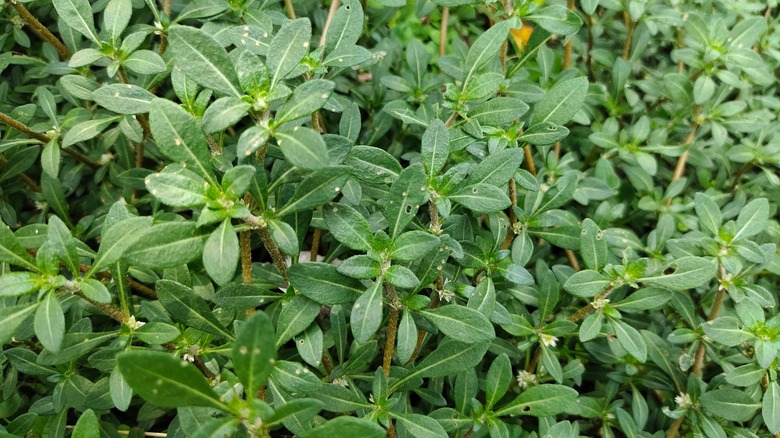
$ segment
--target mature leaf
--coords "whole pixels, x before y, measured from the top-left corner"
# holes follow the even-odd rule
[[[565,290],[573,295],[583,297],[592,297],[605,290],[610,286],[611,280],[607,277],[593,270],[583,270],[571,275],[563,286]]]
[[[62,140],[62,147],[65,148],[80,142],[92,139],[98,135],[110,125],[121,118],[118,116],[114,116],[112,117],[103,118],[92,120],[88,120],[75,125],[66,132]]]
[[[0,308],[0,341],[5,346],[17,332],[17,330],[38,307],[39,303],[35,302]],[[0,277],[0,288],[3,292],[0,296],[5,296],[5,287],[1,285],[3,280],[7,275]]]
[[[111,84],[102,87],[96,90],[92,94],[93,100],[108,110],[121,114],[140,114],[149,112],[151,103],[156,98],[152,93],[141,87],[130,84]]]
[[[493,213],[504,209],[510,206],[511,202],[506,192],[493,185],[483,183],[471,185],[465,187],[448,195],[448,199],[457,202],[476,213]]]
[[[439,423],[434,419],[424,415],[411,413],[402,414],[397,412],[392,415],[396,418],[398,426],[401,426],[409,433],[413,436],[419,438],[433,438],[446,437],[447,433]]]
[[[386,436],[386,431],[375,422],[360,418],[349,416],[339,416],[328,421],[324,424],[308,431],[302,434],[300,438],[331,438],[335,436],[342,438],[382,438]]]
[[[466,343],[478,343],[490,341],[496,336],[492,325],[488,319],[476,310],[464,306],[456,305],[447,305],[428,310],[422,310],[421,313],[435,324],[440,331],[455,340]]]
[[[755,235],[766,229],[769,213],[769,204],[767,198],[761,198],[750,202],[741,210],[736,222],[736,233],[733,238],[734,241]]]
[[[392,186],[383,205],[383,212],[389,223],[389,236],[394,237],[404,230],[416,214],[419,207],[427,198],[427,194],[425,191],[425,176],[422,165],[416,164],[408,167],[402,171],[398,178]]]
[[[86,37],[96,44],[100,43],[94,24],[92,9],[88,0],[53,0],[53,4],[59,15],[65,23],[73,29]]]
[[[512,415],[526,415],[540,417],[546,417],[555,415],[575,408],[578,392],[572,388],[561,385],[542,384],[544,385],[534,386],[525,390],[514,400],[505,406],[495,411],[495,415],[499,416]]]
[[[343,167],[329,167],[312,172],[310,176],[305,179],[299,184],[290,201],[283,207],[277,211],[277,216],[280,217],[292,213],[313,208],[327,203],[340,193],[350,176]]]
[[[762,416],[765,424],[769,431],[774,434],[780,432],[780,386],[776,380],[767,386],[762,401]]]
[[[731,421],[746,421],[751,418],[756,410],[762,407],[762,404],[755,401],[745,392],[731,388],[724,388],[706,392],[700,397],[699,401],[705,410],[715,415]]]
[[[241,325],[232,348],[232,361],[239,378],[244,385],[246,394],[255,394],[259,388],[264,385],[274,367],[276,357],[274,328],[270,319],[263,311],[258,311]]]
[[[158,280],[155,285],[160,302],[169,313],[174,320],[203,331],[209,333],[228,339],[233,339],[233,335],[226,330],[213,314],[205,301],[200,296],[196,295],[192,289],[179,283],[169,280]]]
[[[476,40],[467,53],[464,65],[468,66],[468,70],[464,78],[464,86],[472,80],[476,72],[497,56],[500,47],[505,41],[512,23],[511,19],[498,22],[480,35]]]
[[[640,362],[645,362],[647,358],[647,348],[641,334],[633,327],[619,320],[610,320],[611,325],[619,343],[627,352],[633,356]]]
[[[345,0],[342,5],[334,14],[325,41],[325,50],[329,53],[342,47],[352,46],[356,44],[363,30],[364,20],[364,14],[360,2],[353,0]]]
[[[547,122],[553,123],[559,125],[564,125],[580,110],[588,91],[588,80],[584,77],[579,77],[558,82],[546,93],[544,97],[535,107],[531,122],[532,126],[540,123]]]
[[[227,409],[200,371],[193,365],[168,353],[149,350],[130,350],[117,355],[117,364],[123,376],[132,389],[142,397],[151,403],[159,407],[170,408],[189,406],[201,406],[223,410]]]
[[[714,235],[717,235],[722,224],[722,215],[719,207],[710,197],[702,193],[695,193],[694,204],[696,213],[701,225],[707,230]]]
[[[469,185],[486,184],[498,186],[505,184],[512,178],[523,160],[523,152],[521,149],[514,148],[498,151],[490,154],[475,167],[467,180]]]
[[[350,320],[352,332],[357,342],[361,344],[366,343],[381,326],[383,313],[382,308],[382,293],[383,289],[381,281],[376,281],[356,300],[353,306]]]
[[[202,86],[224,94],[239,97],[243,94],[240,90],[238,79],[233,64],[224,48],[207,33],[200,29],[178,25],[171,28],[168,35],[171,49],[177,66],[196,82]]]
[[[291,266],[287,272],[291,285],[303,295],[320,304],[329,305],[343,304],[352,302],[362,295],[365,289],[360,282],[339,273],[335,265],[323,263],[298,263]]]
[[[403,384],[414,379],[447,376],[456,374],[462,371],[473,367],[480,362],[486,351],[490,343],[479,343],[467,344],[452,340],[442,342],[434,351],[427,356],[408,374],[398,380],[391,386],[389,391],[392,392]]]
[[[204,132],[208,134],[216,133],[226,129],[240,121],[247,113],[252,105],[235,97],[227,96],[219,99],[212,103],[207,109],[203,116],[202,125]]]
[[[322,79],[316,79],[306,82],[296,87],[292,94],[284,104],[279,109],[276,114],[275,123],[281,124],[308,116],[322,108],[330,96],[335,86],[334,82]]]
[[[356,210],[352,207],[343,203],[335,203],[323,208],[323,217],[330,233],[340,242],[353,249],[361,251],[368,251],[372,246],[371,241],[373,237],[368,221]]]
[[[604,268],[606,264],[608,252],[607,244],[603,237],[603,233],[596,223],[587,217],[582,223],[582,235],[580,241],[580,252],[585,263],[588,268],[598,271]]]
[[[199,230],[194,222],[169,222],[155,225],[149,228],[138,237],[124,252],[124,256],[131,265],[155,268],[167,268],[180,266],[196,259],[202,254],[204,242],[208,235]]]
[[[637,281],[647,283],[663,287],[674,290],[682,290],[696,288],[710,281],[715,275],[717,269],[716,265],[713,261],[699,257],[685,256],[672,261],[666,269],[674,268],[674,272],[668,274],[664,274],[641,278]]]
[[[449,152],[449,135],[443,122],[436,118],[429,126],[424,133],[422,139],[421,154],[421,158],[424,165],[427,177],[430,182],[439,173],[446,163]]]
[[[206,204],[208,183],[197,174],[184,167],[174,164],[166,166],[160,173],[148,175],[144,181],[149,192],[165,204],[175,207],[197,207]]]
[[[230,219],[225,219],[219,227],[211,233],[203,248],[203,262],[207,272],[218,285],[222,286],[229,282],[234,276],[239,258],[239,241]]]
[[[275,346],[277,348],[303,331],[310,325],[319,314],[321,306],[314,301],[302,295],[297,295],[292,300],[282,307],[277,323],[276,338]]]
[[[36,312],[34,320],[34,327],[36,335],[43,346],[47,349],[53,352],[59,351],[61,345],[64,337],[65,329],[65,319],[63,311],[58,298],[55,293],[51,290],[42,301]]]
[[[324,168],[329,165],[329,158],[327,148],[322,136],[312,129],[305,127],[295,127],[295,128],[278,131],[274,135],[281,150],[287,160],[292,164],[301,168],[309,170],[315,170]]]
[[[100,427],[98,419],[96,415],[92,409],[88,409],[81,414],[73,429],[71,436],[73,438],[90,438],[100,435]]]
[[[512,368],[510,360],[506,353],[501,353],[491,364],[486,376],[486,407],[490,408],[505,395],[512,381]]]
[[[283,25],[275,35],[270,44],[267,60],[267,65],[270,71],[272,80],[272,87],[277,83],[285,78],[300,62],[309,50],[309,42],[311,38],[311,24],[308,18],[301,18],[296,20],[290,21]]]
[[[18,239],[5,223],[0,223],[0,261],[18,266],[28,270],[37,271],[38,269],[30,255],[21,244]]]

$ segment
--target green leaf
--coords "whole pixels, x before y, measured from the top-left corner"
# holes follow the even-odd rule
[[[640,289],[634,292],[626,298],[618,302],[611,305],[622,310],[628,309],[633,310],[646,310],[659,308],[671,300],[673,294],[669,289],[649,287]]]
[[[226,50],[208,34],[202,30],[190,27],[177,25],[171,28],[168,35],[170,47],[174,55],[177,67],[184,71],[186,75],[202,86],[224,94],[239,97],[243,95],[239,90],[238,79],[233,65]]]
[[[91,275],[100,269],[111,265],[121,259],[127,249],[143,236],[145,230],[149,229],[152,225],[152,217],[130,217],[117,223],[105,230],[101,238],[100,246],[89,273]]]
[[[203,115],[202,123],[203,131],[208,134],[216,133],[224,130],[240,121],[247,113],[252,105],[236,97],[227,96],[218,99],[208,107]]]
[[[144,342],[151,345],[161,345],[173,341],[181,335],[180,331],[174,326],[162,322],[152,321],[146,323],[134,332],[135,337]]]
[[[695,193],[694,204],[697,217],[698,217],[701,225],[707,230],[714,235],[718,235],[718,233],[722,224],[722,214],[717,204],[708,196],[702,193]]]
[[[610,286],[611,280],[607,277],[593,270],[584,270],[575,273],[569,277],[563,286],[566,291],[575,296],[583,297],[587,298],[592,297],[603,291]]]
[[[566,127],[549,122],[542,122],[534,125],[525,131],[522,135],[518,137],[518,142],[525,142],[533,145],[544,146],[556,143],[568,136],[569,131]]]
[[[364,23],[364,14],[360,2],[352,0],[345,0],[341,6],[334,14],[325,39],[325,49],[328,54],[342,47],[346,47],[355,45],[362,34]]]
[[[700,397],[699,401],[705,410],[715,415],[730,421],[746,421],[751,418],[757,409],[761,408],[762,404],[753,400],[749,395],[742,391],[731,388],[723,388],[707,392]]]
[[[74,30],[82,34],[96,44],[100,44],[94,24],[92,8],[87,0],[53,0],[53,4],[60,18],[70,27]]]
[[[270,375],[276,358],[275,339],[273,324],[267,314],[261,311],[257,311],[240,326],[232,350],[232,361],[237,375],[243,384],[247,395],[255,395],[259,388],[263,386]]]
[[[386,435],[386,431],[376,423],[366,419],[349,416],[341,416],[331,419],[320,426],[301,434],[301,438],[331,438],[335,436],[342,438],[384,438]]]
[[[41,157],[41,166],[44,172],[53,178],[58,178],[61,161],[61,153],[60,146],[57,140],[53,139],[47,143],[42,152]]]
[[[132,244],[126,250],[124,256],[131,266],[143,266],[157,269],[175,267],[191,262],[201,256],[205,239],[208,235],[199,230],[194,222],[169,222],[155,225],[148,229]]]
[[[576,390],[566,386],[560,385],[542,384],[544,385],[534,386],[524,390],[516,399],[493,413],[497,416],[516,415],[523,415],[541,417],[546,417],[553,416],[574,409],[576,405],[576,401],[578,394]]]
[[[62,140],[62,147],[66,148],[74,144],[94,138],[104,130],[111,124],[120,119],[119,115],[111,117],[85,121],[77,124],[68,130],[65,134]]]
[[[205,179],[210,183],[216,185],[210,163],[211,157],[206,140],[197,121],[182,108],[169,100],[157,98],[152,101],[149,116],[149,125],[158,147],[165,156],[174,162],[185,163],[187,167]]]
[[[583,321],[579,329],[578,335],[581,342],[586,342],[596,338],[601,331],[604,320],[604,314],[601,312],[595,312],[586,317]]]
[[[549,122],[558,125],[565,125],[579,111],[583,104],[588,91],[588,80],[584,77],[578,77],[557,82],[545,95],[544,97],[535,107],[531,122],[531,126],[544,122]]]
[[[343,304],[352,302],[362,295],[365,289],[360,282],[339,273],[336,266],[324,263],[298,263],[292,265],[287,272],[291,285],[303,295],[320,304],[329,305]]]
[[[432,352],[427,356],[408,374],[398,380],[390,387],[389,392],[393,392],[407,382],[421,378],[441,377],[453,375],[477,365],[483,357],[490,343],[489,342],[468,344],[452,340],[445,340]]]
[[[35,333],[42,345],[47,349],[53,352],[59,351],[61,345],[64,337],[65,329],[65,319],[63,311],[59,301],[54,291],[48,292],[38,308],[34,320],[34,325]]]
[[[640,362],[645,362],[647,358],[647,347],[640,333],[633,327],[619,320],[610,320],[611,325],[619,343],[627,352],[633,356]]]
[[[523,150],[516,148],[511,148],[491,153],[474,168],[467,181],[468,185],[485,184],[500,186],[506,184],[514,175],[523,160]]]
[[[67,226],[58,216],[52,216],[49,218],[48,235],[49,241],[53,246],[54,250],[57,255],[64,263],[71,273],[75,274],[79,272],[79,260],[75,240]]]
[[[319,315],[321,307],[318,303],[301,295],[297,295],[283,306],[278,319],[276,334],[277,334],[275,346],[278,348],[286,342],[306,329],[315,319]]]
[[[315,398],[323,402],[323,409],[330,412],[345,413],[355,411],[359,409],[370,409],[372,405],[364,401],[358,396],[347,388],[334,384],[325,384],[320,386],[317,391],[311,394]]]
[[[177,164],[169,164],[160,173],[148,175],[144,181],[149,192],[165,204],[174,207],[182,207],[189,208],[201,206],[207,202],[207,189],[209,185],[206,181],[197,174]]]
[[[343,167],[329,167],[312,172],[310,176],[305,179],[299,184],[290,201],[283,207],[277,211],[277,217],[281,217],[299,211],[311,209],[327,203],[340,193],[350,176]]]
[[[221,286],[229,282],[234,276],[239,258],[239,241],[230,219],[226,219],[222,223],[208,238],[203,249],[203,262],[207,272],[216,283]]]
[[[353,306],[350,319],[351,329],[356,341],[361,344],[368,342],[381,325],[383,313],[382,307],[382,293],[383,289],[381,281],[376,281],[356,300]]]
[[[602,270],[606,264],[608,253],[607,243],[603,238],[603,233],[596,223],[589,218],[585,218],[582,223],[582,235],[580,241],[580,253],[586,266],[590,269],[598,271]]]
[[[498,22],[480,35],[473,44],[467,53],[464,65],[468,66],[468,70],[464,78],[463,85],[464,88],[474,76],[476,72],[489,62],[497,57],[499,49],[506,39],[512,22],[511,20],[504,20]]]
[[[151,103],[156,98],[152,93],[141,87],[130,84],[111,84],[102,87],[96,90],[91,94],[94,101],[108,110],[121,114],[140,114],[149,112]]]
[[[505,395],[512,381],[512,368],[510,360],[506,353],[501,353],[491,364],[486,376],[486,409],[489,409]]]
[[[5,346],[17,332],[17,330],[39,306],[39,302],[35,302],[8,307],[0,308],[0,342]],[[8,276],[13,274],[7,274],[0,277],[0,297],[6,297],[6,288],[3,284],[3,279]],[[15,273],[18,274],[25,274],[29,275],[29,273]]]
[[[385,272],[385,279],[391,284],[399,288],[406,289],[415,289],[420,285],[420,281],[416,276],[412,270],[401,265],[391,265]]]
[[[780,386],[777,381],[775,381],[768,385],[762,399],[762,416],[767,429],[773,434],[780,432]]]
[[[526,20],[537,23],[540,27],[552,33],[564,36],[576,33],[582,25],[582,21],[577,14],[568,10],[564,5],[550,5],[541,8],[522,18]]]
[[[226,330],[213,314],[205,300],[198,295],[190,288],[174,281],[168,280],[158,280],[155,285],[158,296],[160,302],[170,314],[173,320],[194,328],[228,339],[233,339],[233,335]]]
[[[401,234],[397,237],[394,243],[394,249],[390,256],[393,260],[409,261],[413,261],[421,259],[440,246],[440,240],[436,235],[423,231],[409,231]]]
[[[220,400],[205,378],[197,368],[189,362],[176,358],[169,353],[147,350],[130,350],[117,355],[117,364],[123,376],[132,389],[151,404],[165,408],[172,408],[188,406],[201,406],[226,411],[229,409]]]
[[[396,353],[398,360],[402,363],[406,363],[411,357],[416,347],[418,332],[415,322],[410,311],[404,308],[402,315],[397,331],[397,342]]]
[[[351,46],[343,46],[332,52],[326,57],[322,64],[323,66],[327,67],[346,68],[355,66],[365,62],[372,58],[372,52],[361,46],[353,45]]]
[[[421,153],[421,159],[425,168],[427,177],[429,181],[433,180],[439,173],[446,163],[449,152],[449,135],[446,127],[441,120],[435,119],[428,127],[425,131],[422,138]]]
[[[705,334],[715,342],[731,347],[736,346],[753,338],[752,334],[740,328],[740,320],[733,316],[721,316],[713,320],[708,321],[700,326]]]
[[[300,19],[289,21],[282,26],[271,41],[266,62],[272,77],[271,87],[273,88],[278,82],[282,80],[297,67],[300,62],[309,51],[309,44],[311,37],[311,25],[308,18],[300,18]]]
[[[368,251],[371,247],[371,241],[373,237],[368,221],[356,210],[352,207],[343,203],[335,203],[323,208],[323,217],[330,233],[332,234],[334,238],[348,247],[360,251]]]
[[[488,319],[478,311],[461,305],[448,305],[439,307],[435,309],[425,309],[420,311],[426,318],[432,321],[441,332],[455,340],[466,343],[481,343],[491,341],[495,336],[495,332],[492,325]]]
[[[510,206],[511,202],[508,196],[504,191],[493,185],[487,184],[474,184],[462,188],[447,196],[449,199],[458,203],[478,214],[491,213],[500,211]]]
[[[279,125],[308,116],[322,108],[335,88],[335,83],[331,81],[322,79],[316,79],[305,82],[297,87],[288,99],[278,110],[276,114],[275,123]]]
[[[497,97],[477,106],[468,112],[469,117],[478,121],[481,125],[499,127],[510,125],[528,111],[529,106],[519,99],[510,97]]]
[[[290,256],[297,256],[300,252],[298,239],[295,230],[286,222],[279,220],[272,219],[267,221],[270,234],[273,241],[282,252],[284,254]]]
[[[419,438],[439,438],[448,436],[443,427],[434,419],[425,415],[410,413],[403,414],[396,412],[391,415],[397,420],[397,424],[401,426],[412,436]]]
[[[398,177],[403,169],[397,160],[387,152],[377,147],[356,145],[352,148],[343,163],[346,166],[350,167],[354,176],[360,181],[372,184],[385,184],[394,182]]]
[[[123,65],[133,72],[145,75],[151,75],[161,73],[167,71],[168,68],[161,56],[150,50],[136,50],[128,58],[123,61]]]
[[[425,175],[423,171],[422,165],[418,163],[410,166],[403,170],[391,188],[383,205],[384,209],[383,212],[389,223],[389,235],[393,237],[397,236],[411,221],[416,214],[419,207],[427,198],[427,194],[425,191]]]
[[[0,222],[0,261],[11,264],[33,271],[39,271],[30,255],[21,244],[15,235],[5,223]]]
[[[280,424],[295,416],[302,418],[308,419],[313,417],[321,410],[323,405],[321,401],[309,398],[292,399],[281,406],[276,408],[273,416],[264,421],[264,425],[271,427],[275,425]]]
[[[92,409],[88,409],[82,413],[81,413],[71,434],[71,438],[91,438],[100,435],[100,427],[98,418]]]
[[[732,240],[734,241],[755,235],[766,229],[769,215],[769,204],[767,198],[762,198],[751,201],[740,211],[736,221],[736,232]]]
[[[674,290],[682,290],[695,288],[707,283],[714,278],[717,268],[716,264],[712,261],[704,258],[689,256],[685,256],[672,261],[665,269],[674,268],[673,273],[641,278],[636,281],[663,287]]]
[[[320,134],[310,128],[304,127],[297,127],[276,132],[274,135],[281,150],[285,157],[290,163],[303,169],[312,170],[322,169],[329,165],[329,156],[325,142]]]

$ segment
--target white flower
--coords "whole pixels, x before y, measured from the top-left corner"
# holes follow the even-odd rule
[[[608,299],[600,298],[602,299],[597,299],[592,302],[592,304],[593,308],[598,310],[599,309],[603,308],[605,305],[609,303],[609,299]]]
[[[541,343],[545,346],[550,347],[555,347],[558,339],[554,336],[542,333],[540,336]]]
[[[341,377],[334,379],[332,383],[335,384],[339,385],[345,388],[348,387],[348,382],[346,378],[344,377]]]
[[[188,353],[186,353],[183,355],[183,359],[188,361],[190,362],[194,362],[195,358],[194,356]]]
[[[693,404],[689,394],[685,393],[681,393],[674,398],[675,403],[677,403],[679,409],[685,409],[692,405]]]
[[[524,370],[518,372],[516,379],[518,384],[521,389],[525,389],[532,384],[536,383],[536,375],[532,373],[528,372]]]
[[[455,296],[454,292],[451,291],[447,289],[443,289],[439,291],[439,295],[440,299],[449,303],[453,298]]]
[[[142,321],[136,321],[135,316],[130,316],[126,323],[132,330],[136,330],[146,324]]]

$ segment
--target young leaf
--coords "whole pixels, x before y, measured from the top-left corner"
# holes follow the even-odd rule
[[[603,237],[603,233],[596,223],[589,218],[585,218],[582,223],[582,235],[580,241],[580,252],[585,263],[588,268],[599,271],[605,267],[607,258],[608,252],[607,244]]]
[[[226,95],[238,97],[244,95],[240,91],[238,79],[233,65],[225,49],[207,33],[200,29],[184,26],[174,26],[170,29],[168,37],[177,67],[202,86]]]
[[[239,258],[239,241],[230,219],[226,219],[222,223],[210,236],[206,241],[203,251],[203,262],[207,272],[218,285],[222,286],[229,282],[234,276]]]
[[[203,116],[202,125],[204,132],[208,134],[216,133],[224,130],[240,121],[247,113],[252,105],[236,97],[227,96],[218,99],[209,106]]]
[[[100,427],[98,419],[96,415],[92,409],[88,409],[81,414],[72,431],[71,438],[90,438],[100,435]]]
[[[181,360],[166,352],[147,350],[130,350],[117,355],[117,364],[123,376],[132,389],[142,397],[154,405],[165,408],[172,408],[188,406],[202,406],[227,411],[227,406],[223,403],[197,368],[189,362]]]
[[[258,311],[241,325],[232,348],[232,361],[238,377],[244,385],[245,393],[249,395],[256,394],[259,388],[264,385],[273,368],[276,357],[274,328],[272,322],[265,312]]]
[[[276,114],[275,123],[279,125],[291,121],[310,115],[321,108],[326,102],[330,96],[335,86],[334,82],[322,79],[316,79],[305,82],[297,87],[296,87],[292,94],[284,104],[279,109]]]

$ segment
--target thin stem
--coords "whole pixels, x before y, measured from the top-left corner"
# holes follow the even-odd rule
[[[443,57],[446,53],[447,47],[447,35],[448,29],[449,11],[449,7],[443,7],[441,14],[442,14],[440,27],[439,42],[439,55]]]
[[[18,176],[21,181],[25,184],[32,190],[36,192],[41,192],[42,190],[38,183],[28,175],[22,171]],[[9,162],[4,156],[0,155],[0,166],[4,166],[9,164]]]
[[[322,357],[322,363],[328,375],[330,375],[334,368],[330,358],[327,353],[327,350],[323,350]]]
[[[316,262],[318,257],[318,253],[322,234],[322,230],[318,228],[315,228],[312,237],[312,242],[310,250],[310,262]]]
[[[171,0],[162,0],[163,7],[163,11],[166,16],[170,17],[171,13]]]
[[[128,285],[132,288],[139,292],[145,297],[153,300],[157,300],[157,295],[155,290],[133,279],[128,277]]]
[[[518,221],[513,209],[517,204],[516,183],[514,177],[508,181],[508,192],[511,203],[509,209],[509,229],[505,238],[500,248],[505,250],[510,248],[516,236],[515,231],[515,226]]]
[[[748,162],[743,164],[734,176],[731,188],[732,191],[736,188],[741,178],[745,172],[753,166],[753,162]]]
[[[293,5],[292,0],[286,0],[284,1],[286,10],[289,17],[290,18],[294,20],[297,18],[296,15]]]
[[[70,50],[66,47],[62,41],[49,31],[46,27],[41,24],[39,20],[30,13],[22,3],[14,0],[6,0],[5,3],[11,5],[29,26],[32,32],[41,40],[48,42],[54,46],[60,59],[64,61],[70,58],[71,56]]]
[[[457,118],[458,114],[458,112],[456,109],[450,116],[445,123],[445,125],[447,128],[451,127]]]
[[[287,266],[285,258],[272,239],[267,227],[268,226],[258,228],[258,232],[265,247],[271,256],[274,263],[286,283],[288,283],[287,270]]]
[[[91,304],[100,310],[105,314],[116,321],[122,323],[127,323],[128,319],[119,308],[109,304],[97,302],[87,297],[80,291],[77,291],[73,293]]]
[[[697,106],[694,112],[694,115],[692,119],[692,126],[690,131],[683,143],[685,149],[678,159],[671,181],[672,182],[676,181],[683,177],[687,160],[690,145],[692,144],[696,134],[699,125],[696,121],[700,111],[700,106]],[[672,200],[667,200],[667,205],[670,205]]]
[[[332,0],[322,34],[320,39],[319,46],[324,46],[326,41],[326,37],[333,17],[337,11],[340,5],[340,0]]]
[[[572,54],[573,44],[573,40],[569,40],[564,47],[564,53],[562,66],[562,70],[565,70],[569,68]],[[575,0],[567,0],[567,8],[571,11],[575,10]]]
[[[573,251],[569,249],[565,249],[565,253],[570,264],[572,268],[576,271],[580,271],[581,269],[577,259]]]
[[[622,57],[624,60],[628,60],[630,53],[632,43],[635,24],[627,11],[624,11],[623,16],[627,34],[623,46]]]
[[[207,368],[200,355],[194,355],[193,359],[193,363],[201,372],[207,379],[211,380],[215,378],[215,375]]]
[[[525,145],[523,149],[524,149],[524,161],[526,164],[527,170],[535,177],[537,173],[533,159],[532,153],[530,145]]]
[[[391,299],[387,330],[387,335],[383,359],[383,367],[386,377],[389,377],[398,326],[399,308],[399,300],[392,284],[386,282],[386,288]]]

